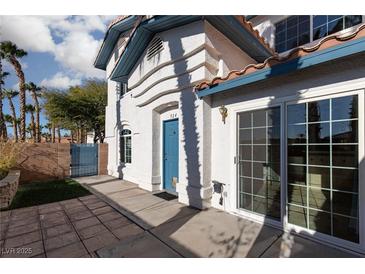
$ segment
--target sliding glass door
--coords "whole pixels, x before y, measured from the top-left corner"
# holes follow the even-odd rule
[[[356,243],[359,243],[359,187],[358,166],[359,162],[358,155],[358,95],[340,97],[302,103],[288,104],[287,109],[287,213],[289,223]]]
[[[281,216],[280,203],[281,184],[280,171],[280,107],[273,107],[267,109],[238,113],[239,125],[238,139],[239,141],[239,171],[239,208],[260,214],[279,221]]]
[[[286,228],[293,228],[297,231],[306,231],[312,234],[320,233],[318,238],[330,240],[337,238],[339,243],[344,243],[351,247],[358,244],[364,245],[364,242],[360,243],[360,235],[365,223],[361,216],[364,190],[360,180],[363,176],[360,161],[364,154],[364,144],[363,119],[363,107],[358,101],[364,96],[358,92],[350,95],[338,95],[305,99],[293,102],[283,102],[280,106],[241,112],[237,113],[237,150],[238,156],[237,169],[238,180],[237,191],[237,204],[239,211],[249,217],[256,215],[280,222]],[[281,112],[285,115],[285,119],[281,119]],[[284,120],[286,125],[280,125]],[[334,237],[329,239],[326,235]]]

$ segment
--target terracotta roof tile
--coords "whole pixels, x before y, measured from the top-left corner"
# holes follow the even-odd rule
[[[304,46],[298,47],[292,50],[285,56],[280,56],[277,54],[266,59],[263,63],[255,64],[250,64],[245,67],[241,70],[234,70],[229,72],[227,76],[223,77],[216,77],[210,81],[205,81],[195,86],[195,90],[198,91],[221,83],[239,77],[267,68],[272,67],[278,64],[283,63],[296,58],[305,56],[310,54],[313,52],[321,50],[335,46],[345,42],[349,40],[356,39],[361,37],[365,37],[365,24],[360,24],[354,31],[343,33],[331,35],[324,38],[314,45],[310,46]]]

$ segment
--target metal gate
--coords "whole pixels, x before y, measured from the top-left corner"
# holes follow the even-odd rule
[[[71,144],[70,152],[71,154],[71,177],[76,177],[98,175],[98,144]]]

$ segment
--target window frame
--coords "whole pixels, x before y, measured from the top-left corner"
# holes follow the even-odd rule
[[[360,197],[361,197],[360,188],[361,181],[360,174],[360,142],[360,133],[357,140],[358,152],[358,167],[356,168],[351,167],[337,166],[330,163],[328,165],[316,164],[309,164],[309,152],[308,147],[311,145],[322,145],[319,143],[313,143],[309,142],[308,137],[309,137],[308,126],[321,123],[329,123],[338,122],[338,119],[333,119],[330,115],[327,121],[309,121],[307,116],[305,122],[302,124],[306,126],[306,143],[301,145],[306,146],[306,163],[302,164],[292,164],[292,166],[304,166],[308,167],[327,168],[331,169],[336,168],[354,170],[358,170],[358,192],[355,194],[358,195],[358,208],[359,216],[357,217],[359,224],[359,237],[360,239],[361,227],[361,223],[360,206],[361,202]],[[308,108],[307,103],[333,99],[356,95],[358,96],[358,105],[359,107],[360,98],[358,94],[343,94],[328,96],[324,96],[300,100],[290,101],[285,104],[286,116],[288,106],[301,104],[305,104],[306,108],[306,112],[308,115]],[[323,233],[307,228],[289,223],[288,218],[285,219],[288,225],[302,228],[311,233],[318,233],[332,237],[337,240],[344,241],[357,245],[357,243],[348,241],[332,235]],[[309,210],[317,210],[309,204],[310,201],[307,190],[306,204],[305,206],[292,203],[290,205],[305,209],[307,210],[307,222],[309,219]],[[348,191],[337,190],[330,186],[328,188],[319,188],[321,189],[329,192],[330,194],[337,191],[343,193],[350,192]],[[335,213],[332,208],[333,205],[331,203],[331,209],[325,212],[331,216],[339,216],[344,214]],[[286,181],[287,187],[289,186],[288,179],[288,153],[286,153]],[[330,151],[332,151],[332,144],[339,145],[339,143],[332,143],[332,136],[331,139],[323,145],[330,145]],[[309,189],[320,189],[317,187],[311,187],[309,181],[303,186]],[[350,120],[357,120],[358,128],[360,121],[360,111],[358,107],[358,117]],[[288,192],[286,192],[286,213],[288,216]],[[288,122],[287,118],[285,126],[287,135]],[[308,169],[304,175],[308,181]],[[286,135],[286,150],[289,146]],[[342,145],[353,145],[353,143],[345,143]],[[329,101],[329,106],[331,109],[331,104]],[[329,154],[330,159],[333,154]],[[332,225],[332,219],[331,221],[331,227]]]
[[[259,98],[243,103],[233,105],[228,109],[232,114],[229,119],[230,123],[234,125],[229,136],[234,142],[235,146],[230,146],[229,153],[234,161],[229,172],[234,179],[234,184],[229,191],[232,201],[227,209],[232,213],[237,215],[260,223],[264,223],[291,233],[298,234],[313,240],[317,240],[336,247],[349,249],[361,253],[365,253],[365,217],[359,218],[359,243],[355,243],[288,223],[287,198],[287,131],[286,127],[287,113],[286,109],[288,104],[293,103],[301,103],[345,96],[354,95],[358,95],[358,157],[359,195],[360,199],[359,206],[359,216],[365,216],[365,161],[360,161],[365,158],[365,123],[365,92],[363,84],[349,84],[330,88],[314,89],[302,94],[285,96],[276,98],[268,97]],[[281,149],[280,153],[281,157],[281,222],[273,220],[262,215],[244,210],[239,208],[239,182],[238,148],[239,150],[238,114],[243,112],[263,109],[276,106],[281,106],[281,128],[280,141]]]
[[[130,129],[124,128],[120,131],[119,143],[120,155],[120,163],[123,164],[131,164],[132,162],[132,132]],[[130,140],[130,149],[129,147],[130,152],[130,156],[128,157],[127,154],[127,149],[128,151],[127,145],[127,141],[128,137]],[[123,143],[122,140],[122,139],[124,139]],[[124,144],[123,148],[122,145],[122,144]],[[129,158],[128,162],[127,160]]]
[[[328,243],[358,251],[363,252],[365,251],[365,208],[364,210],[365,202],[364,200],[365,196],[365,174],[364,170],[365,166],[364,161],[360,161],[364,158],[364,96],[364,90],[356,90],[354,91],[350,91],[311,97],[295,100],[289,100],[285,102],[285,146],[284,148],[285,152],[283,164],[286,170],[284,175],[285,187],[285,211],[284,226],[285,230],[297,233],[305,233]],[[358,96],[358,169],[358,188],[359,232],[359,243],[357,243],[346,240],[330,235],[289,223],[288,218],[288,198],[287,194],[288,180],[288,158],[287,145],[288,147],[287,138],[287,106],[318,101],[322,100],[338,98],[349,96],[356,95]]]
[[[284,175],[283,154],[284,136],[283,138],[284,131],[283,122],[284,124],[283,114],[284,104],[281,102],[271,102],[271,100],[260,99],[255,103],[249,104],[245,106],[240,106],[236,107],[232,110],[235,114],[231,116],[232,121],[231,121],[234,126],[235,131],[231,138],[234,138],[235,142],[235,147],[233,147],[233,151],[231,152],[234,156],[234,165],[232,165],[233,171],[235,175],[235,181],[236,183],[234,187],[232,187],[231,194],[234,198],[232,211],[236,214],[243,216],[246,218],[259,222],[268,224],[278,228],[283,229],[284,218],[284,214],[283,202],[285,198],[286,188],[282,187],[286,185],[283,182]],[[239,207],[239,197],[240,193],[239,188],[239,184],[240,180],[239,175],[239,125],[238,123],[239,119],[238,117],[240,113],[245,112],[267,109],[273,107],[280,107],[280,164],[281,162],[280,169],[281,186],[280,193],[281,191],[280,202],[280,221],[272,218],[268,218],[264,215],[247,210]]]
[[[303,44],[296,46],[298,47],[302,46],[309,45],[326,37],[330,35],[327,35],[320,38],[314,40],[313,25],[313,21],[314,15],[306,15],[309,16],[309,24],[310,22],[309,31],[309,35],[310,35],[308,43]],[[274,47],[276,51],[276,25],[281,22],[288,19],[288,18],[292,16],[297,16],[295,15],[288,15],[290,16],[285,16],[279,19],[272,22],[272,23],[274,27]],[[345,28],[337,32],[332,33],[331,35],[345,31],[352,28],[355,28],[361,24],[365,23],[365,15],[359,15],[363,18],[362,19],[361,23],[358,24],[350,27]],[[284,55],[297,47],[294,47],[295,48],[288,49],[284,51],[280,52],[277,52],[281,55]],[[343,19],[346,15],[342,15]],[[324,24],[328,25],[328,21]],[[287,40],[288,39],[284,40],[287,41]]]
[[[295,38],[298,45],[288,50],[283,51],[280,53],[285,52],[290,51],[290,50],[299,46],[300,46],[299,41],[300,36],[299,31],[299,25],[307,22],[309,23],[308,28],[309,28],[308,31],[307,31],[301,34],[309,33],[309,41],[306,43],[310,43],[311,41],[311,29],[312,25],[311,16],[309,15],[292,15],[283,18],[274,23],[275,30],[273,31],[275,32],[274,37],[275,51],[277,47],[276,42],[277,33],[276,32],[276,28],[278,24],[282,23],[292,17],[297,17],[297,24],[296,22],[297,33],[296,37],[292,37],[289,39],[288,38],[286,34],[287,34],[288,30],[292,28],[292,26],[288,28],[286,23],[285,22],[285,27],[283,31],[285,35],[285,39],[282,42],[282,44],[287,44],[289,40],[292,40]],[[304,21],[300,22],[300,17],[302,16],[309,17],[309,19]]]
[[[117,82],[116,90],[117,92],[117,100],[120,100],[122,98],[129,92],[128,87],[128,83],[124,82]]]
[[[271,146],[274,146],[274,144],[268,142],[268,129],[274,127],[268,125],[268,121],[267,112],[271,109],[278,108],[280,115],[279,120],[280,134],[282,129],[281,109],[281,105],[270,106],[259,108],[258,109],[241,111],[236,113],[237,117],[237,158],[237,178],[238,182],[237,189],[237,208],[242,211],[258,215],[263,217],[268,218],[274,222],[280,223],[282,219],[282,211],[281,206],[282,202],[282,188],[281,190],[282,183],[281,154],[281,136],[278,144],[280,148],[279,159],[279,165],[280,163],[279,171],[280,177],[279,181],[280,187],[280,213],[278,218],[264,214],[258,213],[253,210],[253,197],[259,197],[264,195],[254,194],[253,187],[253,180],[266,181],[262,178],[258,178],[254,177],[253,170],[253,164],[261,162],[270,163],[277,163],[268,161],[268,155],[267,150],[265,152],[265,161],[253,159],[253,148],[256,146],[262,146],[264,145],[266,149]],[[244,113],[250,113],[250,120],[254,122],[252,114],[258,111],[265,111],[265,125],[257,126],[251,125],[250,127],[242,128],[240,126],[240,115]],[[252,166],[251,167],[251,171],[252,173],[249,179],[251,180],[251,191],[250,193],[240,190],[240,178],[249,178],[242,175],[240,171],[240,166],[241,162],[250,162]],[[262,129],[265,128],[265,144],[254,144],[253,141],[253,137],[254,129]],[[251,144],[241,144],[239,139],[241,130],[245,130],[250,128],[251,132]],[[251,210],[240,207],[240,194],[251,196],[252,201],[251,204]],[[240,147],[243,146],[251,146],[251,160],[240,159]],[[268,198],[267,193],[264,198]]]

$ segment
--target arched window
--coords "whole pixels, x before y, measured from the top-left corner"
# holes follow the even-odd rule
[[[120,133],[120,159],[121,163],[131,163],[131,148],[132,150],[131,141],[131,131],[127,129],[123,129]]]

